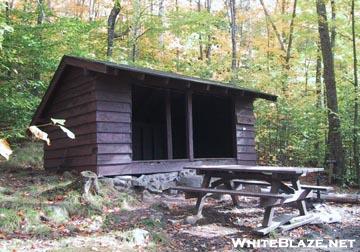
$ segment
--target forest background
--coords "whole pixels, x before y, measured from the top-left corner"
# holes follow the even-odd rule
[[[110,61],[124,64],[135,65],[228,82],[233,85],[256,89],[278,95],[278,101],[274,103],[258,100],[255,105],[257,120],[256,128],[257,134],[256,140],[260,164],[295,166],[327,166],[334,162],[334,180],[343,184],[360,184],[359,140],[359,94],[357,70],[357,49],[359,45],[359,32],[360,2],[353,0],[310,0],[306,1],[290,0],[133,0],[19,0],[1,1],[0,10],[0,138],[6,138],[13,144],[18,144],[26,140],[26,129],[34,112],[42,97],[61,58],[65,54]]]

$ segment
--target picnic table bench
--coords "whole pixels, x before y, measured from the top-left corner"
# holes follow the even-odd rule
[[[196,187],[178,186],[173,188],[185,192],[197,193],[197,199],[196,208],[197,212],[196,217],[201,218],[206,196],[213,193],[222,194],[227,194],[231,195],[233,203],[237,206],[240,202],[238,196],[255,197],[260,198],[260,206],[265,208],[262,226],[257,231],[260,233],[265,234],[278,227],[284,223],[274,221],[274,211],[276,206],[295,202],[301,216],[307,215],[307,209],[305,203],[305,199],[311,196],[310,191],[315,190],[327,191],[332,188],[326,187],[307,185],[301,185],[299,178],[311,172],[322,172],[323,168],[278,167],[266,166],[227,165],[226,165],[203,165],[199,166],[187,166],[183,169],[195,169],[198,175],[204,175],[201,187]],[[252,192],[238,189],[239,184],[249,184],[261,186],[270,186],[270,192]],[[219,185],[224,185],[226,189],[216,189]]]

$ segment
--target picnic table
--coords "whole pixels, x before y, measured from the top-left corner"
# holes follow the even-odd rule
[[[187,166],[183,169],[195,169],[198,175],[203,175],[203,181],[201,187],[194,187],[178,186],[174,188],[178,190],[192,193],[196,193],[198,199],[196,205],[197,212],[196,217],[201,219],[206,196],[213,193],[223,194],[227,194],[231,195],[233,203],[237,206],[239,202],[238,196],[256,197],[260,197],[260,206],[265,208],[262,227],[258,229],[259,232],[265,234],[281,225],[283,223],[274,221],[274,211],[276,206],[295,202],[301,216],[307,215],[307,209],[305,203],[305,198],[313,196],[309,193],[313,190],[319,190],[326,191],[331,188],[325,187],[301,184],[299,178],[309,173],[323,171],[323,168],[278,167],[268,166],[225,165],[202,165],[200,166]],[[246,185],[248,184],[262,186],[270,186],[270,192],[254,192],[243,190],[238,190],[239,185]],[[226,189],[216,189],[219,185],[224,185]]]

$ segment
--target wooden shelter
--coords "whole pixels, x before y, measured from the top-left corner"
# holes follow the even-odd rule
[[[261,98],[276,101],[276,96],[223,83],[126,65],[121,65],[68,56],[64,56],[33,118],[31,126],[49,122],[51,118],[66,119],[66,126],[75,133],[77,139],[70,139],[59,129],[55,127],[44,128],[51,140],[51,146],[44,146],[44,168],[49,169],[63,169],[92,170],[100,176],[128,174],[140,174],[177,171],[186,165],[227,164],[243,164],[256,165],[256,160],[253,103],[256,98]]]

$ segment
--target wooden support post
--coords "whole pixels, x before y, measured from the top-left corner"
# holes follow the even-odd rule
[[[205,193],[199,193],[199,194],[196,206],[197,214],[196,213],[197,218],[202,218],[202,211],[204,206],[205,200],[207,194]],[[211,176],[207,174],[204,177],[201,187],[205,189],[209,187],[211,178]]]
[[[187,90],[186,95],[186,121],[187,123],[186,127],[187,139],[187,150],[188,158],[192,161],[194,160],[194,156],[193,139],[193,124],[192,105],[192,92],[191,90]]]
[[[231,195],[232,200],[235,207],[239,206],[239,199],[237,195]],[[230,180],[226,180],[225,182],[224,180],[224,183],[228,190],[234,190],[234,188],[231,184],[231,181]]]
[[[265,208],[265,210],[264,217],[262,225],[264,227],[268,227],[272,225],[273,218],[274,214],[274,210],[275,210],[273,206],[269,206]],[[270,192],[273,193],[277,193],[279,192],[280,184],[276,177],[271,183],[271,188]]]
[[[237,140],[237,127],[236,129],[237,121],[237,111],[236,104],[237,100],[235,96],[233,96],[232,95],[231,100],[232,106],[231,104],[232,110],[232,122],[231,120],[232,126],[232,138],[233,144],[232,142],[233,153],[233,157],[235,157],[238,161],[237,155],[238,151]]]
[[[297,201],[298,210],[299,210],[301,216],[303,216],[307,214],[307,212],[306,203],[304,199],[302,200]],[[292,180],[292,184],[293,186],[296,190],[300,190],[301,187],[300,182],[297,178],[296,180]]]
[[[171,96],[170,91],[167,91],[166,96],[166,102],[165,100],[166,108],[166,121],[167,139],[167,158],[169,159],[173,159],[173,153],[172,134],[172,127],[171,108]]]

